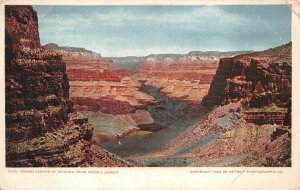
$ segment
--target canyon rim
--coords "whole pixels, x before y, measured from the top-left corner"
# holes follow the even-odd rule
[[[288,167],[292,165],[291,159],[292,65],[291,12],[287,5],[190,6],[55,6],[5,5],[5,143],[6,167],[133,167],[137,166],[160,167],[164,166],[181,167],[222,167],[226,166],[267,167]]]

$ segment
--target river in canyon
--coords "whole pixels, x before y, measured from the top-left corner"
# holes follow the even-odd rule
[[[196,108],[188,108],[186,104],[178,100],[172,100],[166,97],[160,90],[150,86],[142,85],[140,90],[154,97],[157,101],[157,105],[148,105],[148,110],[151,114],[154,119],[155,123],[164,127],[160,131],[145,135],[139,135],[129,136],[116,140],[109,141],[98,145],[101,147],[111,152],[124,157],[128,157],[135,156],[152,152],[158,150],[165,145],[178,136],[182,132],[202,119],[209,111],[209,109],[203,106],[200,106]]]

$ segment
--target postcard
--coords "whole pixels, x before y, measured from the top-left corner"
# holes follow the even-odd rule
[[[1,134],[1,178],[0,189],[292,189],[300,189],[299,130],[297,126],[299,110],[299,88],[297,72],[299,60],[300,1],[295,1],[128,1],[31,1],[1,1],[1,35],[3,40],[1,44],[2,59],[1,114],[2,129]]]

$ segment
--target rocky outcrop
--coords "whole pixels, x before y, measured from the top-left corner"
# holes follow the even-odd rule
[[[38,28],[38,21],[37,14],[31,6],[5,6],[5,67],[6,119],[6,166],[11,167],[34,167],[53,166],[57,167],[64,166],[130,166],[130,163],[99,148],[94,145],[91,140],[93,133],[93,129],[85,117],[80,114],[75,112],[69,97],[69,85],[66,73],[66,67],[60,54],[50,50],[45,50],[40,47]]]
[[[284,45],[261,52],[254,53],[237,56],[233,58],[224,58],[220,60],[219,67],[210,87],[208,94],[203,100],[203,104],[211,106],[213,105],[226,104],[233,102],[237,102],[241,101],[245,106],[249,106],[251,108],[263,108],[267,110],[274,105],[280,108],[286,108],[285,112],[290,107],[288,103],[291,96],[291,43],[289,43]],[[271,110],[269,114],[268,113],[256,112],[257,116],[252,112],[248,114],[247,118],[252,121],[258,120],[254,118],[262,118],[258,115],[278,115],[278,119],[282,124],[284,118],[280,110]],[[272,123],[273,120],[266,116],[265,118]]]
[[[217,104],[233,102],[243,100],[252,107],[259,107],[273,103],[281,103],[285,104],[291,95],[291,43],[261,52],[237,56],[233,58],[225,58],[221,59],[217,72],[213,80],[208,94],[204,99],[203,103],[207,105],[217,105]]]
[[[13,10],[11,7],[7,6],[5,9],[5,48],[11,53],[5,57],[9,60],[13,54],[18,52],[20,46],[25,46],[29,48],[36,48],[40,47],[40,43],[38,29],[38,18],[36,13],[31,6],[15,6]]]
[[[232,62],[233,58],[222,58],[220,60],[218,68],[211,84],[208,92],[208,95],[203,98],[202,103],[206,105],[211,105],[220,104],[223,100],[225,96],[226,79],[227,79],[230,77],[232,69],[232,64],[229,64]]]
[[[52,132],[46,133],[35,138],[29,139],[15,143],[9,143],[7,147],[7,166],[12,167],[58,167],[99,166],[101,167],[106,166],[114,167],[123,166],[131,166],[130,163],[98,147],[94,145],[91,140],[93,133],[93,129],[89,123],[88,125],[87,119],[80,114],[74,112],[69,114],[67,123],[63,127]]]

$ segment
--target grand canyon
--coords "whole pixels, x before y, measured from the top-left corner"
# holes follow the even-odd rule
[[[261,51],[246,50],[234,51],[193,51],[170,54],[151,54],[143,56],[129,55],[125,57],[104,56],[97,52],[81,47],[64,46],[56,43],[41,44],[38,23],[38,15],[32,6],[21,6],[6,5],[5,10],[5,77],[6,167],[126,167],[147,166],[154,167],[171,166],[176,167],[187,166],[200,167],[223,166],[268,167],[284,167],[291,166],[291,105],[292,43],[288,41],[284,44]]]

